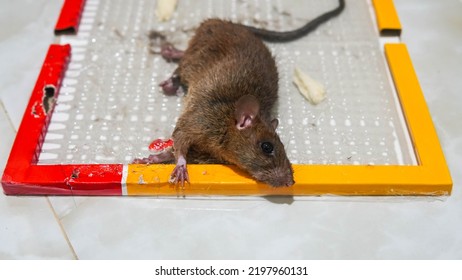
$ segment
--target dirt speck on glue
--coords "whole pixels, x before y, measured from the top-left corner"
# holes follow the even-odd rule
[[[146,184],[146,182],[144,180],[143,175],[140,175],[139,177],[138,184],[141,185]]]

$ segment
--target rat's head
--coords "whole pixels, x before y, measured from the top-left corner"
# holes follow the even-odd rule
[[[294,184],[293,173],[292,167],[288,159],[283,145],[275,130],[276,130],[278,123],[277,119],[270,121],[262,119],[259,113],[260,107],[258,100],[252,95],[245,95],[238,100],[235,107],[235,125],[230,133],[234,134],[233,141],[229,143],[233,155],[234,163],[251,174],[257,180],[268,184],[274,187],[291,186]]]

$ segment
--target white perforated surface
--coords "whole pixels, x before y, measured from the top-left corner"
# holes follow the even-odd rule
[[[148,156],[148,144],[156,138],[169,138],[181,109],[181,97],[164,97],[157,84],[169,77],[177,65],[165,62],[159,55],[150,52],[151,46],[147,35],[152,29],[164,33],[170,41],[180,48],[185,48],[194,28],[206,17],[219,17],[250,25],[277,30],[293,29],[310,19],[337,6],[337,0],[315,1],[212,0],[192,1],[180,0],[177,10],[169,22],[160,24],[154,15],[156,0],[88,0],[78,35],[62,37],[59,43],[72,43],[72,59],[64,80],[39,162],[43,164],[70,163],[128,163],[135,158]],[[321,164],[414,164],[415,160],[405,126],[389,78],[383,54],[380,48],[367,3],[363,0],[349,0],[345,11],[341,16],[322,26],[312,34],[295,42],[269,45],[277,60],[280,76],[280,100],[278,110],[280,122],[279,133],[292,163]],[[317,106],[310,105],[298,92],[292,81],[293,70],[296,65],[326,87],[327,99]]]

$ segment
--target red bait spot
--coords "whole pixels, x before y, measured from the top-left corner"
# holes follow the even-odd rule
[[[155,154],[160,154],[165,151],[173,148],[173,140],[171,139],[164,140],[162,139],[155,139],[149,146],[149,150],[151,153],[152,154],[157,155]]]

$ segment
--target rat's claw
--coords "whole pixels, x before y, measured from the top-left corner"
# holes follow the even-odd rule
[[[178,160],[177,164],[171,174],[169,180],[170,183],[177,185],[181,185],[181,187],[184,187],[185,181],[189,184],[190,184],[188,170],[187,172],[186,162],[185,158],[181,155]]]
[[[185,181],[189,184],[190,183],[189,178],[188,172],[186,168],[186,166],[179,166],[177,165],[170,176],[169,181],[171,183],[177,185],[181,185],[179,186],[184,187]]]

